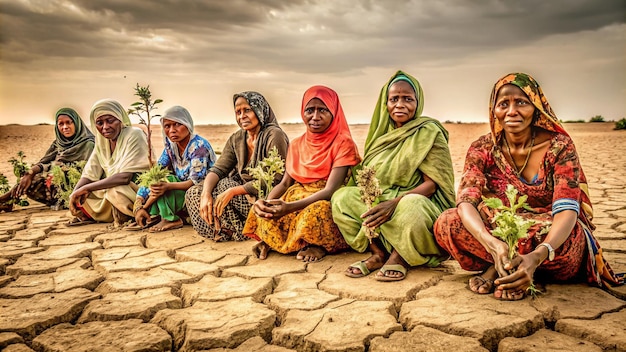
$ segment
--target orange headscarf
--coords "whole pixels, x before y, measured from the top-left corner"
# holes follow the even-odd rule
[[[286,171],[294,180],[300,183],[310,183],[328,178],[333,167],[353,166],[359,163],[360,159],[357,147],[353,140],[341,105],[337,93],[333,90],[324,86],[313,86],[304,93],[301,109],[301,115],[304,121],[304,111],[307,104],[314,98],[320,99],[331,112],[333,119],[328,128],[323,133],[313,133],[308,130],[290,143],[286,160]]]

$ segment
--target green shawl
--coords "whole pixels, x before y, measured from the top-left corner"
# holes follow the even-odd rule
[[[424,98],[422,89],[418,81],[413,77],[399,70],[382,88],[373,115],[365,145],[365,155],[362,162],[357,167],[369,166],[375,169],[383,193],[378,200],[383,201],[392,199],[413,189],[423,182],[422,174],[428,175],[437,185],[437,190],[430,198],[442,211],[455,206],[454,179],[453,168],[448,143],[448,133],[442,125],[437,120],[421,115],[424,105]],[[398,75],[403,75],[410,79],[416,89],[417,105],[415,118],[397,129],[387,110],[387,98],[389,85]],[[356,185],[354,178],[356,169],[349,184]]]

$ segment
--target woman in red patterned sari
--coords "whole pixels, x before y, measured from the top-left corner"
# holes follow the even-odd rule
[[[450,209],[441,214],[434,226],[436,241],[453,256],[465,270],[481,271],[483,273],[468,280],[471,291],[482,294],[494,292],[494,297],[505,300],[523,299],[534,278],[543,281],[563,282],[584,279],[590,284],[598,285],[623,283],[623,277],[617,277],[603,258],[598,242],[593,236],[592,211],[586,180],[573,142],[560,124],[537,82],[527,74],[515,73],[504,76],[496,83],[491,94],[489,113],[491,132],[472,143],[467,153],[464,170],[457,197],[457,208]],[[518,215],[536,222],[528,231],[528,237],[518,240],[518,255],[509,261],[507,244],[491,234],[495,226],[492,221],[494,212],[483,203],[482,197],[496,197],[509,204],[504,191],[510,183],[521,193],[528,196],[529,209]]]

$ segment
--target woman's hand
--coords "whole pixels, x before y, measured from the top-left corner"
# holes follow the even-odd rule
[[[396,208],[399,201],[400,200],[392,199],[391,200],[385,201],[375,206],[371,209],[361,215],[361,218],[366,220],[363,221],[363,225],[372,229],[374,229],[380,226],[386,222],[390,220]]]
[[[504,242],[496,238],[491,235],[489,235],[488,241],[485,246],[485,248],[489,253],[492,257],[494,261],[494,265],[499,277],[501,277],[509,275],[509,269],[506,269],[507,265],[509,265],[511,261],[508,258],[508,254],[509,250],[508,245]]]
[[[541,261],[537,252],[533,252],[523,255],[519,255],[504,265],[504,269],[512,273],[500,277],[494,281],[497,290],[503,291],[503,295],[507,293],[512,293],[512,294],[524,292],[529,288],[533,281],[533,276],[536,269],[539,265]]]
[[[256,215],[260,217],[267,218],[279,218],[290,212],[289,211],[286,201],[285,203],[282,199],[276,199],[268,200],[258,199],[254,204],[253,209]]]
[[[210,192],[205,192],[206,188],[201,194],[200,205],[200,217],[210,225],[214,225],[213,204],[213,198]]]
[[[225,208],[235,195],[234,192],[234,188],[230,188],[225,191],[217,196],[213,205],[214,209],[213,209],[215,216],[219,218],[222,215]]]
[[[159,197],[166,193],[166,192],[170,190],[170,183],[166,182],[160,182],[150,186],[150,191],[152,196],[153,195]]]
[[[11,196],[13,197],[11,198],[19,198],[23,193],[24,195],[26,191],[30,186],[34,177],[34,174],[26,173],[25,175],[21,177],[20,181],[17,186],[18,187],[13,188]]]
[[[150,216],[148,212],[145,208],[141,208],[136,212],[135,216],[135,220],[137,224],[143,228],[145,227],[147,223],[150,219]]]
[[[73,216],[79,216],[77,215],[82,212],[76,206],[82,205],[85,201],[90,192],[85,186],[75,189],[70,196],[69,201],[70,211]]]

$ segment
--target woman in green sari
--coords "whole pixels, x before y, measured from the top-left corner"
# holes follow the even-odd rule
[[[399,70],[382,88],[372,119],[366,141],[363,160],[354,171],[348,186],[338,190],[332,197],[333,218],[348,244],[358,252],[371,251],[371,256],[365,260],[354,263],[344,273],[350,277],[362,277],[377,269],[381,269],[374,278],[381,281],[397,281],[405,278],[408,267],[423,265],[434,267],[447,257],[437,244],[432,233],[433,224],[441,212],[455,205],[453,169],[448,143],[448,133],[437,120],[422,115],[424,99],[420,84],[415,78]],[[369,211],[361,198],[355,179],[358,170],[365,167],[375,169],[382,193]],[[379,235],[370,241],[367,235],[366,226]]]

